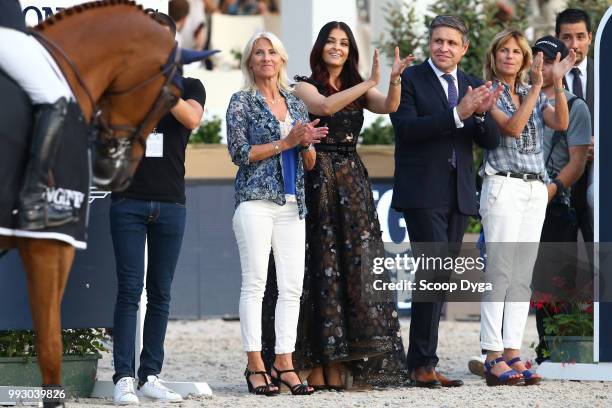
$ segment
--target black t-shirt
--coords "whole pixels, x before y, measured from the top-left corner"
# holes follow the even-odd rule
[[[184,204],[186,200],[185,195],[185,151],[191,131],[178,122],[170,112],[159,121],[155,131],[163,134],[163,157],[143,157],[135,174],[132,182],[128,189],[120,193],[112,194],[116,197],[123,197],[142,200],[153,201],[172,202]],[[204,106],[206,95],[204,87],[200,81],[192,78],[183,78],[183,85],[184,89],[182,98],[185,100],[192,99]]]

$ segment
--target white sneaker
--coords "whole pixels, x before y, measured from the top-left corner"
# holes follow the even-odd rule
[[[149,398],[160,400],[168,402],[178,402],[183,401],[183,398],[177,393],[164,386],[160,380],[154,375],[149,375],[146,382],[141,386],[139,388],[143,395]]]
[[[139,404],[139,400],[135,392],[134,387],[134,378],[128,377],[123,377],[115,384],[114,393],[114,403],[117,405],[135,405]]]

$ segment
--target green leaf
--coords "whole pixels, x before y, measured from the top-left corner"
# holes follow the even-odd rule
[[[378,117],[370,126],[362,130],[360,137],[360,143],[363,145],[390,145],[394,144],[395,138],[394,131],[392,125],[388,123],[385,123],[385,119],[382,117]]]
[[[221,118],[215,115],[210,119],[203,122],[191,135],[189,139],[189,143],[197,144],[199,143],[214,144],[218,144],[221,142],[222,138],[221,132],[222,122]]]

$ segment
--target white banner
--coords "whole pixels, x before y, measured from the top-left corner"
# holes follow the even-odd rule
[[[85,3],[87,1],[71,0],[20,0],[20,2],[26,18],[26,22],[28,26],[33,26],[38,24],[51,15],[56,13],[66,8],[79,4]],[[158,11],[167,13],[168,9],[168,0],[137,0],[137,4],[142,4],[145,9]]]

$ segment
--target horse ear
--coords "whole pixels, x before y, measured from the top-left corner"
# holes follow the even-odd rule
[[[203,60],[221,51],[219,50],[207,50],[199,51],[190,49],[186,49],[180,48],[181,64],[186,65],[194,62]]]

